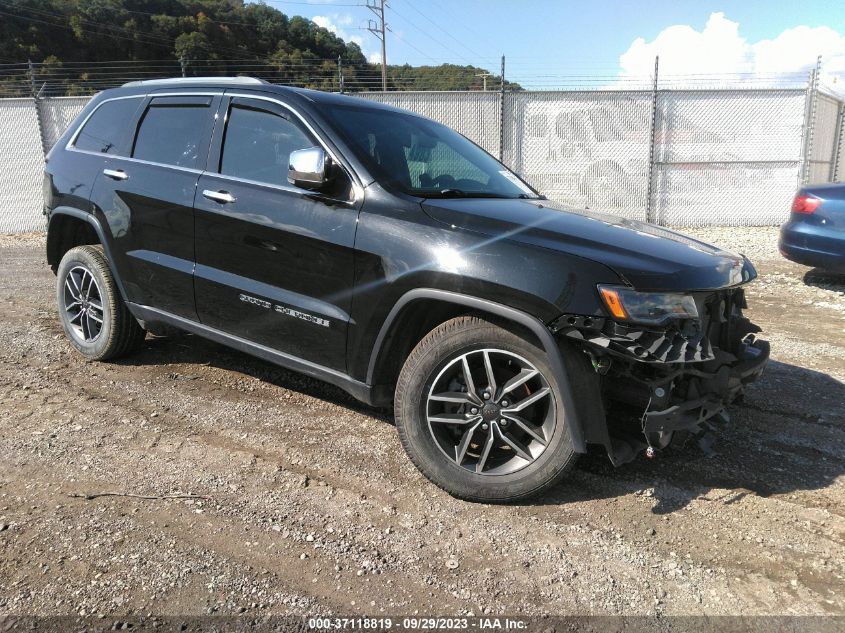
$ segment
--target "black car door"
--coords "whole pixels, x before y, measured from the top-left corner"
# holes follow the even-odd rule
[[[347,180],[346,186],[334,187],[338,195],[324,195],[291,186],[287,179],[290,152],[320,145],[314,131],[289,107],[271,98],[232,96],[223,104],[224,120],[215,133],[209,165],[199,181],[195,206],[196,246],[195,292],[199,317],[203,324],[326,367],[345,371],[345,345],[352,295],[354,265],[353,250],[357,220],[356,205],[350,200],[351,182],[347,173],[341,171],[336,178]]]
[[[147,99],[133,136],[130,155],[109,158],[91,196],[102,209],[113,233],[116,256],[120,257],[124,285],[131,301],[196,321],[193,282],[194,252],[194,229],[193,206],[197,182],[206,161],[214,116],[220,97],[212,95],[180,95],[176,96],[153,96]]]

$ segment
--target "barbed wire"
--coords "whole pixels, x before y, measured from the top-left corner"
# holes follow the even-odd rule
[[[381,66],[365,62],[352,64],[340,59],[299,58],[263,59],[234,58],[228,59],[178,60],[174,59],[81,61],[61,63],[0,63],[0,97],[32,96],[33,89],[43,96],[88,95],[132,81],[189,76],[253,76],[272,83],[334,91],[381,91]],[[604,70],[593,73],[543,64],[518,70],[505,87],[514,90],[650,90],[654,86],[651,75],[622,75]],[[802,89],[807,87],[808,72],[737,73],[667,73],[659,76],[658,89]],[[471,70],[486,68],[483,63],[465,68],[452,64],[450,68],[398,66],[388,66],[388,89],[397,91],[420,90],[443,90],[443,85],[456,85],[460,89],[482,90],[485,83]],[[486,83],[488,91],[499,91],[502,87],[501,76],[490,74]],[[823,86],[828,92],[835,92],[838,87],[828,83]]]

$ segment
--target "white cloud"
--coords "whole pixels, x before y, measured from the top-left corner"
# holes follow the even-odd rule
[[[346,41],[358,44],[361,48],[365,56],[371,62],[375,59],[380,61],[380,54],[372,51],[361,35],[353,34],[343,27],[349,28],[355,24],[354,18],[348,14],[334,14],[330,16],[315,15],[311,20],[320,27],[324,28]]]
[[[346,41],[350,41],[362,45],[363,40],[360,36],[348,34],[342,27],[347,26],[353,22],[351,16],[324,16],[318,15],[311,18],[314,23],[321,27],[326,29]]]
[[[638,37],[620,57],[621,77],[647,77],[653,73],[654,59],[657,54],[660,58],[660,76],[668,79],[675,75],[688,75],[733,74],[750,75],[758,73],[794,73],[807,71],[815,65],[817,56],[822,54],[823,64],[822,82],[840,87],[845,86],[845,36],[828,27],[798,26],[785,30],[772,39],[749,42],[740,34],[740,24],[727,18],[723,12],[712,13],[701,32],[689,25],[673,25],[663,30],[650,42]]]
[[[772,40],[762,40],[752,45],[756,71],[761,72],[776,72],[804,70],[814,66],[817,55],[822,55],[823,73],[831,77],[838,77],[841,82],[845,76],[845,36],[828,27],[817,27],[799,26],[784,31]]]

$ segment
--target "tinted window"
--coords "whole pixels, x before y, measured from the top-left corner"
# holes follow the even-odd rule
[[[315,146],[316,142],[296,124],[287,118],[265,111],[239,106],[233,106],[230,111],[224,141],[220,170],[222,174],[271,184],[288,185],[287,176],[289,162],[289,156],[292,151]]]
[[[141,103],[141,99],[129,98],[106,102],[99,106],[85,124],[74,143],[74,147],[83,150],[112,154],[121,153],[127,136],[128,127],[136,110]]]
[[[357,157],[383,185],[420,197],[479,197],[534,198],[537,194],[516,175],[472,142],[446,126],[416,115],[368,107],[325,105],[320,105],[327,118]]]
[[[153,105],[147,110],[139,129],[133,154],[134,158],[177,166],[196,168],[200,161],[200,155],[206,148],[201,146],[207,120],[210,115],[210,108],[203,106],[186,106],[182,105],[162,106]]]
[[[404,156],[408,166],[410,185],[413,189],[423,189],[431,187],[433,183],[439,183],[452,184],[456,181],[477,183],[483,187],[488,187],[491,177],[474,163],[462,155],[451,146],[440,141],[436,141],[427,145],[418,139],[416,135],[412,135],[410,145],[403,148]]]

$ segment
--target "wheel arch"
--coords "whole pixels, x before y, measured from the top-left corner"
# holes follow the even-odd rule
[[[72,248],[83,245],[102,245],[107,260],[110,265],[112,274],[121,296],[125,301],[126,295],[122,282],[112,262],[109,244],[105,237],[105,233],[98,219],[92,214],[73,207],[57,207],[50,214],[47,232],[46,248],[47,262],[55,274],[63,256]]]
[[[583,430],[572,386],[561,351],[552,333],[542,321],[523,311],[482,298],[433,288],[420,288],[404,293],[392,308],[380,329],[370,356],[367,373],[367,384],[374,385],[383,384],[389,380],[391,373],[399,367],[410,351],[428,331],[440,323],[463,314],[473,313],[490,318],[505,325],[513,325],[529,333],[546,353],[562,395],[564,408],[571,423],[570,430],[575,451],[582,453],[586,451]],[[410,324],[417,336],[406,337],[403,328]],[[425,308],[421,317],[414,317],[417,308]],[[432,323],[430,327],[420,334],[426,323]]]

